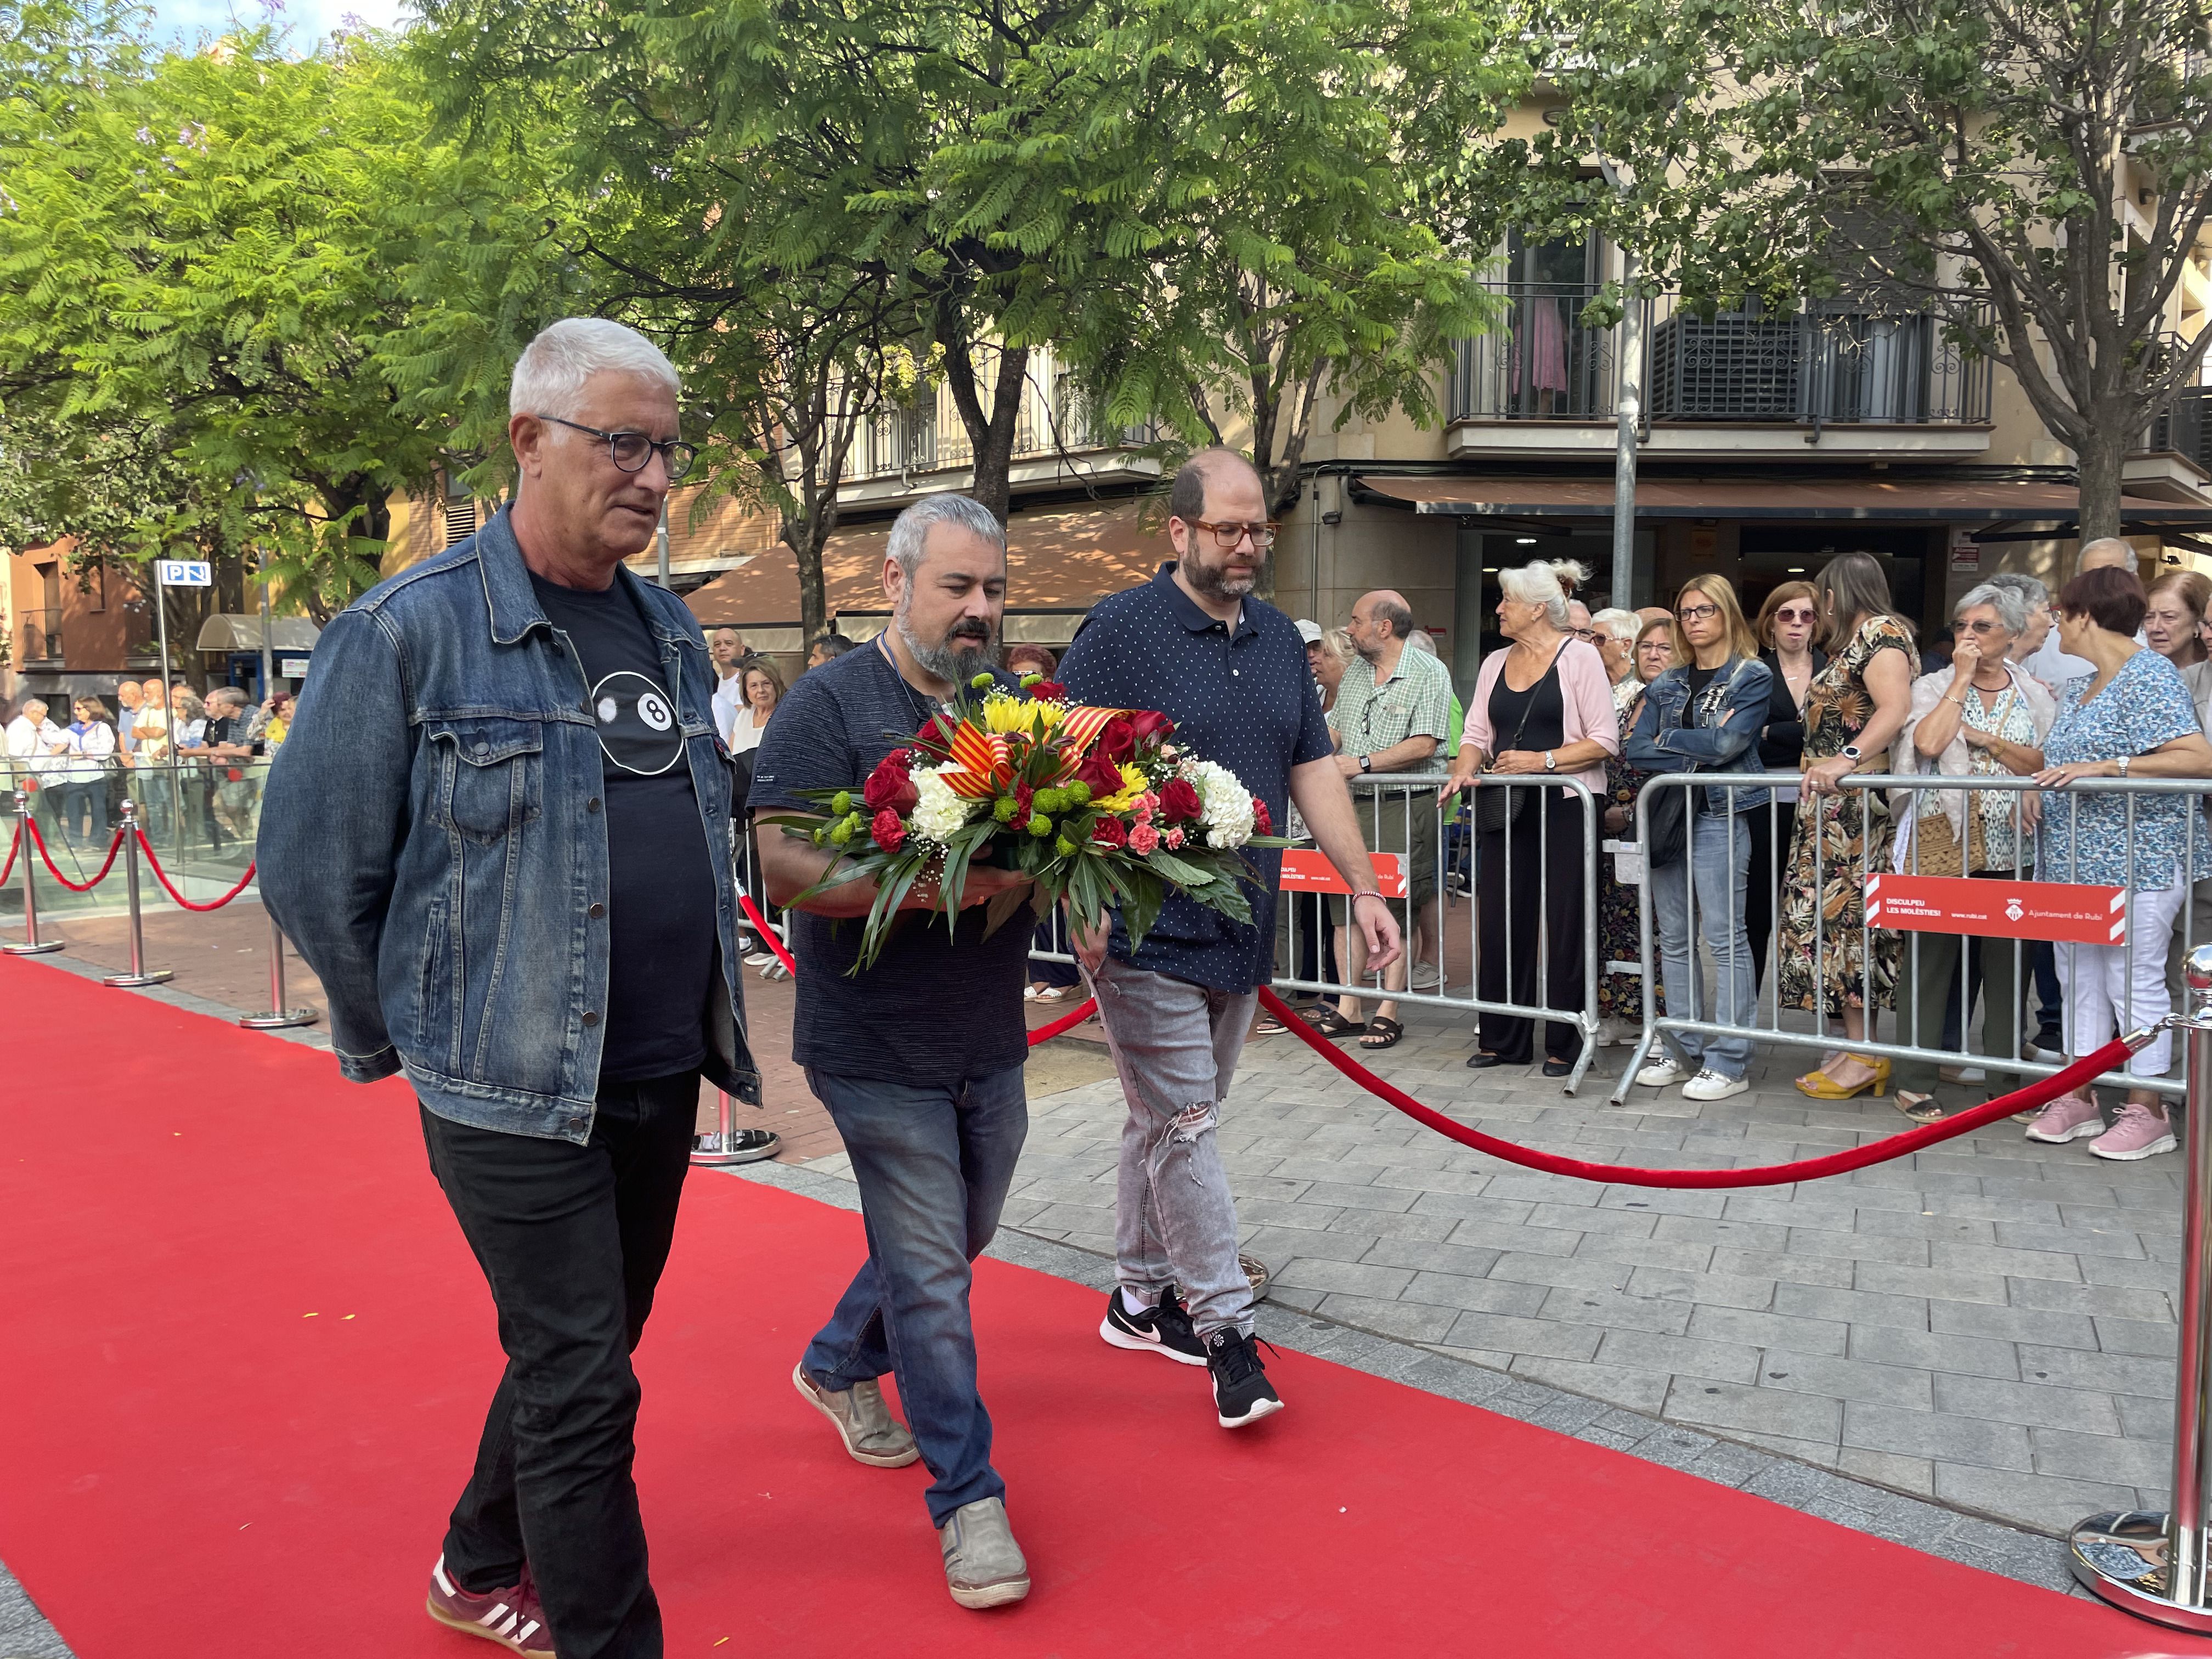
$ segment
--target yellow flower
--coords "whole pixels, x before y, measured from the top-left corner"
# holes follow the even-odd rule
[[[1117,814],[1131,810],[1149,786],[1145,774],[1134,766],[1124,763],[1118,767],[1124,787],[1115,794],[1093,803],[1103,811]]]
[[[1061,704],[1016,696],[1001,691],[994,691],[983,700],[981,712],[985,730],[994,735],[1006,736],[1019,732],[1042,738],[1056,725],[1066,711]]]

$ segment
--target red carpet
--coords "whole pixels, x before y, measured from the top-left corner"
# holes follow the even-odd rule
[[[921,1499],[925,1471],[872,1472],[847,1461],[787,1381],[791,1364],[861,1249],[856,1217],[724,1176],[696,1176],[641,1365],[646,1395],[639,1473],[672,1653],[1077,1656],[1476,1652],[1521,1656],[2136,1656],[2212,1651],[2115,1613],[1952,1565],[1688,1477],[1324,1363],[1285,1353],[1277,1371],[1291,1410],[1237,1437],[1212,1426],[1200,1376],[1099,1345],[1092,1293],[1019,1268],[982,1263],[976,1317],[1013,1514],[1038,1584],[1024,1608],[979,1616],[949,1603]],[[263,1655],[465,1659],[492,1649],[431,1626],[419,1610],[424,1580],[498,1365],[488,1297],[429,1176],[404,1087],[343,1085],[327,1057],[28,963],[0,959],[7,1085],[0,1177],[0,1554],[83,1659],[245,1659]]]

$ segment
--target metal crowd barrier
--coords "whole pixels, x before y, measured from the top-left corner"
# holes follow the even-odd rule
[[[1975,991],[1969,942],[2010,951],[2018,1008],[2010,1021],[2017,1048],[2027,1045],[2033,939],[1962,935],[1957,965],[1959,1046],[1942,1047],[1943,1033],[1923,1029],[1918,991],[1923,930],[1903,929],[1890,1010],[1897,1040],[1847,1040],[1832,1029],[1819,989],[1833,940],[1822,905],[1815,904],[1811,970],[1817,1006],[1784,1010],[1779,994],[1784,907],[1796,882],[1775,802],[1725,813],[1721,830],[1731,864],[1738,836],[1767,836],[1775,883],[1764,987],[1755,986],[1748,1016],[1732,1018],[1706,983],[1734,970],[1734,937],[1728,959],[1706,967],[1691,860],[1644,872],[1638,908],[1645,1015],[1643,1030],[1611,1100],[1624,1103],[1637,1074],[1670,1032],[1747,1036],[1759,1043],[1854,1053],[2027,1077],[2051,1075],[2075,1054],[2070,1012],[2062,1012],[2063,1061],[2058,1064],[1971,1049]],[[2132,940],[2137,910],[2136,799],[2146,795],[2206,796],[2212,780],[2091,778],[2059,790],[2039,790],[2031,777],[1976,774],[1963,779],[1929,775],[1857,774],[1842,780],[1844,789],[1886,792],[1898,835],[1919,818],[1926,796],[1965,795],[1969,814],[1978,810],[1976,794],[2008,793],[2013,800],[2008,827],[2020,879],[2071,884],[2078,872],[2081,837],[2071,836],[2072,861],[2061,870],[2045,847],[2055,812],[2079,813],[2084,797],[2109,793],[2128,797],[2123,830],[2128,857],[2123,918]],[[2197,884],[2208,920],[2212,918],[2212,830],[2202,811],[2187,813],[2177,879],[2182,890],[2175,937],[2155,945],[2161,975],[2199,943]],[[1654,883],[1682,879],[1692,973],[1689,1009],[1656,1010],[1662,989],[1653,900]],[[1652,778],[1642,787],[1637,807],[1638,846],[1650,846],[1652,806],[1663,790],[1724,788],[1732,805],[1739,790],[1796,787],[1796,774],[1679,773]],[[2157,1020],[2172,1006],[2167,997],[2138,1006],[2132,973],[2115,1018],[2120,1032]],[[1919,867],[1924,839],[1915,830],[1901,871],[1893,863],[1844,872],[1860,884],[1863,916],[1868,876],[1935,874]],[[2100,1082],[2180,1097],[2182,1078],[2109,1074]],[[1858,1002],[1874,1016],[1873,951],[1861,950]],[[1822,836],[1812,836],[1812,887],[1823,891],[1830,870]],[[2056,943],[2063,989],[2073,944]],[[1692,793],[1685,812],[1694,830],[1697,799]],[[1796,803],[1800,814],[1814,805],[1807,797]]]
[[[1578,1050],[1562,1090],[1574,1094],[1595,1054],[1599,962],[1596,869],[1600,837],[1599,803],[1579,781],[1546,775],[1484,775],[1474,793],[1449,803],[1437,799],[1446,773],[1365,775],[1348,781],[1370,853],[1398,855],[1405,879],[1402,893],[1389,899],[1404,940],[1403,989],[1386,991],[1381,974],[1358,975],[1336,955],[1323,892],[1286,885],[1278,901],[1275,989],[1404,1004],[1474,1015],[1491,1014],[1574,1026]],[[1520,832],[1479,833],[1473,827],[1476,802],[1491,791],[1524,792],[1522,821],[1534,816],[1536,869],[1528,871],[1530,854],[1515,849]],[[1511,904],[1504,905],[1497,951],[1504,957],[1504,973],[1489,975],[1504,994],[1483,996],[1487,957],[1480,921],[1485,902],[1518,891],[1533,879],[1536,897],[1534,928],[1521,924]],[[1554,879],[1572,879],[1585,895],[1579,938],[1563,942],[1552,939],[1546,923]],[[1583,967],[1581,1001],[1571,1008],[1546,1002],[1553,953],[1562,948],[1579,954]],[[1580,836],[1570,876],[1554,867],[1563,860],[1544,855],[1559,812],[1580,823]],[[1512,964],[1533,957],[1534,1000],[1515,1000]],[[1452,988],[1451,944],[1455,937],[1466,939],[1469,977],[1459,991]],[[1433,988],[1413,989],[1412,973],[1431,959],[1439,973]],[[1541,1029],[1532,1040],[1540,1052]]]

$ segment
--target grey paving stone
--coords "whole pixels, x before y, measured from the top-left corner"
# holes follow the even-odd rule
[[[1544,1316],[1601,1325],[1613,1330],[1637,1330],[1673,1335],[1685,1334],[1694,1310],[1688,1304],[1573,1287],[1552,1289],[1540,1309]]]
[[[1403,1212],[1411,1210],[1419,1194],[1412,1190],[1380,1188],[1316,1179],[1304,1196],[1315,1203],[1373,1212]]]
[[[2171,1358],[2086,1352],[2079,1349],[2022,1345],[2020,1352],[2022,1381],[2050,1382],[2053,1386],[2153,1397],[2172,1393],[2176,1386],[2175,1365]]]
[[[1572,1255],[1582,1235],[1558,1229],[1539,1228],[1472,1218],[1458,1218],[1446,1242],[1464,1247],[1492,1249],[1498,1253],[1512,1252]]]
[[[2110,1395],[2082,1389],[2068,1389],[2044,1382],[2010,1382],[2000,1379],[1937,1374],[1935,1392],[1937,1410],[1981,1419],[1990,1422],[2066,1429],[2087,1433],[2118,1435],[2121,1424]]]
[[[1712,1217],[1670,1214],[1658,1218],[1655,1237],[1662,1240],[1712,1247],[1729,1247],[1747,1251],[1771,1252],[1786,1249],[1792,1230],[1787,1226]]]
[[[1857,1264],[1853,1289],[1880,1294],[2005,1305],[2008,1290],[2003,1275],[1909,1267],[1897,1264],[1863,1261]]]
[[[1714,1253],[1711,1247],[1700,1243],[1613,1235],[1585,1234],[1575,1254],[1578,1261],[1607,1262],[1632,1267],[1659,1267],[1695,1272],[1704,1271],[1710,1264]]]
[[[1936,1333],[1992,1338],[2015,1341],[2095,1349],[2094,1327],[2086,1316],[2024,1307],[1996,1308],[1983,1304],[1938,1300],[1928,1304],[1927,1328]]]
[[[1455,1224],[1448,1218],[1347,1207],[1329,1223],[1328,1230],[1377,1237],[1388,1237],[1437,1243],[1443,1241]]]
[[[1853,1401],[1843,1404],[1843,1445],[1989,1468],[2029,1472],[2033,1467],[2027,1427],[1944,1412],[1922,1412]]]
[[[1760,1347],[1778,1346],[1805,1353],[1844,1354],[1851,1327],[1838,1322],[1802,1319],[1771,1313],[1710,1305],[1696,1305],[1685,1334],[1694,1337]]]
[[[1748,1384],[1756,1381],[1760,1352],[1751,1346],[1638,1330],[1611,1328],[1601,1344],[1595,1358],[1601,1363],[1674,1374],[1679,1382],[1689,1379]]]
[[[1625,1287],[1632,1270],[1629,1266],[1608,1261],[1508,1252],[1501,1256],[1488,1275],[1493,1279],[1554,1286],[1565,1285],[1616,1291]]]
[[[1528,1218],[1528,1225],[1550,1229],[1565,1229],[1584,1233],[1650,1237],[1660,1225],[1662,1218],[1653,1214],[1587,1206],[1566,1206],[1547,1201],[1536,1204]]]
[[[1923,1238],[1833,1231],[1812,1227],[1794,1227],[1787,1230],[1786,1253],[1795,1255],[1844,1261],[1866,1261],[1926,1267],[1930,1260],[1930,1242]]]
[[[1328,1228],[1344,1212],[1334,1206],[1306,1204],[1280,1198],[1252,1196],[1240,1191],[1237,1194],[1237,1209],[1240,1221],[1308,1231],[1316,1231]]]
[[[1934,1464],[1931,1460],[1850,1447],[1840,1448],[1836,1466],[1839,1473],[1924,1498],[1934,1495]]]
[[[1522,1354],[1512,1361],[1513,1374],[1638,1412],[1657,1413],[1663,1405],[1670,1379],[1666,1373]],[[1615,1444],[1621,1449],[1632,1447],[1641,1436],[1615,1435]]]
[[[1387,1235],[1378,1238],[1358,1260],[1375,1265],[1428,1270],[1475,1279],[1486,1277],[1502,1253],[1495,1249],[1469,1248],[1457,1244]]]
[[[1369,1184],[1379,1188],[1409,1189],[1421,1192],[1448,1193],[1470,1196],[1483,1194],[1494,1178],[1488,1175],[1467,1173],[1445,1168],[1426,1169],[1392,1166],[1382,1169]]]
[[[1996,1223],[1996,1243],[2007,1248],[2074,1255],[2141,1258],[2145,1254],[2142,1239],[2132,1227],[2102,1226],[2094,1224],[2069,1224],[2053,1228],[2023,1223]],[[2105,1212],[2118,1218],[2119,1212]]]
[[[2170,1443],[2037,1427],[2030,1431],[2035,1469],[2039,1474],[2144,1488],[2163,1487],[2172,1474],[2172,1453]]]
[[[2090,1514],[2134,1507],[2136,1492],[2129,1486],[2071,1480],[1983,1466],[1954,1464],[1938,1460],[1936,1469],[1936,1496],[1939,1500],[1985,1513],[1995,1513],[2052,1533],[2062,1533]]]
[[[1314,1310],[1324,1316],[1363,1329],[1410,1341],[1432,1341],[1441,1339],[1449,1329],[1460,1310],[1455,1308],[1426,1306],[1418,1303],[1334,1292],[1325,1295]]]
[[[2178,1326],[2118,1318],[2097,1317],[2092,1320],[2100,1348],[2108,1352],[2140,1355],[2172,1359],[2177,1349]]]
[[[1443,1340],[1454,1346],[1517,1355],[1527,1355],[1585,1361],[1592,1359],[1604,1333],[1599,1329],[1536,1318],[1520,1317],[1477,1311],[1464,1312]]]
[[[1660,1297],[1696,1304],[1752,1310],[1765,1310],[1774,1305],[1777,1289],[1776,1280],[1743,1275],[1686,1272],[1672,1268],[1640,1267],[1632,1270],[1627,1288],[1633,1294]]]
[[[1756,1377],[1758,1386],[1816,1395],[1841,1401],[1860,1400],[1909,1409],[1933,1410],[1933,1378],[1928,1370],[1844,1358],[1797,1353],[1771,1346],[1762,1352]]]
[[[1393,1298],[1410,1283],[1415,1275],[1407,1270],[1334,1261],[1315,1256],[1300,1256],[1278,1270],[1274,1279],[1286,1287],[1348,1292],[1364,1296]]]
[[[1540,1315],[1553,1291],[1545,1285],[1470,1278],[1457,1274],[1425,1271],[1416,1273],[1403,1294],[1410,1300],[1455,1309],[1534,1317]]]
[[[1835,1401],[1724,1382],[1676,1376],[1669,1391],[1664,1413],[1671,1419],[1719,1430],[1773,1436],[1826,1448],[1836,1447],[1844,1407]]]
[[[1716,1272],[1771,1278],[1788,1283],[1831,1289],[1850,1289],[1853,1284],[1856,1264],[1853,1260],[1829,1258],[1802,1254],[1745,1251],[1723,1246],[1715,1249],[1710,1268]]]
[[[2180,1277],[2176,1258],[2137,1260],[2107,1256],[2085,1255],[2079,1258],[2083,1279],[2091,1285],[2100,1286],[2129,1286],[2170,1293],[2177,1291]]]
[[[1772,1304],[1774,1311],[1796,1317],[1832,1320],[1857,1324],[1886,1324],[1910,1329],[1928,1328],[1929,1304],[1924,1299],[1908,1296],[1876,1294],[1869,1291],[1782,1283],[1778,1285]]]
[[[2014,1306],[2111,1317],[2133,1318],[2151,1322],[2172,1322],[2174,1316],[2172,1299],[2163,1291],[2085,1284],[2068,1285],[2042,1279],[2020,1279],[2010,1282],[2010,1299]],[[2090,1259],[2084,1259],[2083,1265],[2087,1271]]]
[[[1350,1262],[1362,1261],[1376,1243],[1371,1237],[1331,1231],[1262,1225],[1243,1242],[1245,1249],[1271,1262],[1294,1258],[1330,1259]]]
[[[2019,1348],[2010,1340],[1862,1324],[1850,1329],[1848,1351],[1850,1357],[1878,1364],[2019,1381]]]

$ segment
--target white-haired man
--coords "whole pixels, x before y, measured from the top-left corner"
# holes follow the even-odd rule
[[[953,1600],[971,1609],[1002,1606],[1027,1595],[1030,1574],[1006,1516],[1005,1484],[991,1463],[992,1426],[979,1392],[969,1296],[971,1261],[992,1240],[1026,1132],[1024,987],[1030,928],[1011,924],[989,933],[983,904],[1028,878],[979,865],[968,871],[957,929],[916,915],[890,936],[872,965],[856,973],[861,919],[877,902],[874,882],[848,879],[790,909],[799,962],[793,1055],[835,1121],[851,1159],[867,1224],[868,1258],[793,1372],[797,1391],[835,1425],[848,1455],[868,1467],[899,1468],[922,1458],[934,1478],[925,1495]],[[890,532],[881,581],[894,621],[875,641],[809,671],[779,705],[757,755],[750,805],[756,811],[816,813],[805,792],[858,787],[911,791],[902,770],[890,781],[877,770],[967,684],[994,665],[1006,587],[1005,533],[988,508],[964,496],[936,494],[904,509]],[[781,828],[761,825],[757,840],[770,898],[786,906],[825,878],[842,857]],[[888,1413],[877,1379],[894,1371],[911,1432]],[[920,911],[938,902],[924,883],[901,906]]]
[[[745,1046],[734,925],[731,768],[708,714],[714,677],[698,626],[680,601],[623,568],[650,539],[668,489],[693,459],[679,435],[677,373],[644,337],[609,320],[556,322],[526,347],[512,377],[509,436],[520,474],[517,500],[477,534],[374,588],[331,622],[268,786],[258,848],[264,901],[325,986],[342,1072],[362,1083],[403,1072],[416,1094],[430,1164],[490,1285],[507,1361],[429,1586],[430,1616],[520,1653],[574,1659],[659,1659],[664,1641],[631,1470],[639,1389],[631,1363],[672,1237],[702,1076],[757,1105],[760,1078]]]

